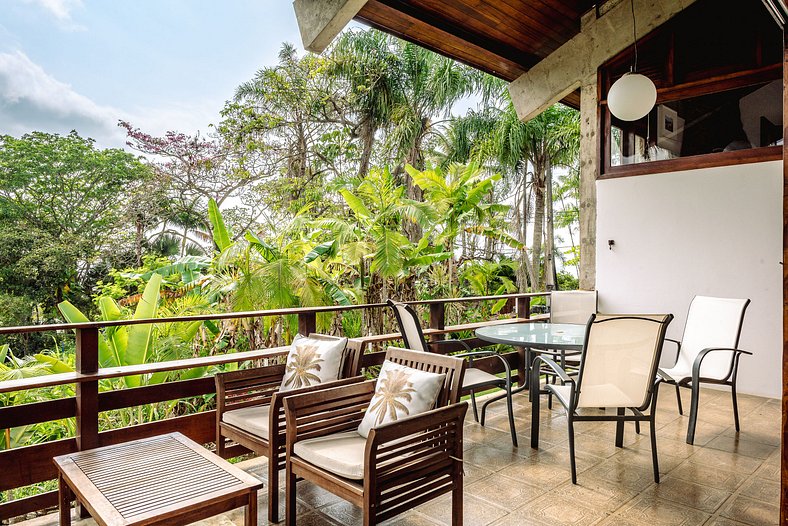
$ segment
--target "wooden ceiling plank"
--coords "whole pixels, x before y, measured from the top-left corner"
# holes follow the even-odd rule
[[[524,51],[528,50],[533,54],[542,58],[558,47],[575,33],[568,34],[557,31],[551,21],[541,21],[533,18],[511,7],[504,2],[492,3],[475,0],[464,0],[441,4],[439,9],[432,0],[418,0],[413,3],[437,17],[451,17],[455,25],[463,24],[471,26],[474,20],[484,25],[484,31],[496,31],[496,40],[503,41]],[[472,28],[478,33],[480,28]]]
[[[580,13],[561,2],[558,3],[565,9],[556,10],[542,2],[536,2],[532,0],[501,0],[497,3],[507,7],[507,11],[512,11],[512,16],[525,20],[530,20],[532,24],[536,24],[544,30],[559,36],[558,46],[579,32],[579,23]]]
[[[385,6],[411,18],[422,22],[432,27],[500,57],[516,64],[524,69],[528,69],[539,62],[542,57],[519,50],[483,35],[469,31],[462,27],[449,22],[444,18],[439,17],[432,13],[402,0],[376,0],[369,2],[366,7],[371,7],[370,4],[374,3]]]
[[[522,66],[498,56],[482,48],[472,47],[453,35],[444,33],[436,29],[431,31],[436,34],[436,38],[431,41],[417,36],[429,28],[425,23],[408,17],[390,8],[377,4],[371,9],[362,8],[355,19],[369,26],[391,34],[397,37],[443,55],[448,56],[460,62],[510,82],[521,75],[526,70]],[[376,0],[370,0],[369,4],[376,4]]]

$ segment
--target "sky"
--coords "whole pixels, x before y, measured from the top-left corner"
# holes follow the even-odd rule
[[[148,133],[160,135],[169,130],[207,134],[219,120],[219,112],[239,84],[252,78],[258,69],[275,64],[282,42],[290,42],[302,48],[291,0],[0,0],[0,134],[19,136],[34,130],[65,134],[75,128],[81,135],[96,139],[98,147],[123,147],[126,134],[116,125],[121,118]]]

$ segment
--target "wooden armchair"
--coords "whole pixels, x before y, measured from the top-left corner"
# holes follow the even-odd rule
[[[448,492],[452,493],[452,525],[462,525],[462,432],[467,403],[458,403],[465,363],[462,359],[392,347],[388,349],[386,358],[394,363],[425,371],[447,374],[433,410],[373,428],[365,439],[356,431],[374,395],[376,382],[368,381],[290,397],[285,400],[285,412],[287,420],[286,493],[286,517],[288,526],[296,525],[296,477],[306,479],[362,508],[364,526],[378,523]]]
[[[347,385],[364,381],[364,376],[358,376],[360,368],[361,344],[358,340],[349,339],[340,368],[338,380],[283,392],[278,392],[285,373],[285,363],[249,369],[222,373],[215,375],[216,389],[216,454],[226,458],[227,442],[232,441],[268,459],[268,516],[270,522],[278,522],[279,508],[279,471],[285,466],[285,421],[283,403],[287,397],[342,385]],[[336,340],[340,338],[310,333],[309,338],[328,340]],[[289,348],[282,350],[281,356],[286,356]]]

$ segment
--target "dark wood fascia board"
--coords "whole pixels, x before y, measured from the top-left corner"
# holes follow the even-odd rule
[[[733,165],[773,161],[783,159],[783,146],[772,146],[737,151],[713,153],[659,161],[648,162],[622,166],[607,167],[604,173],[598,176],[599,180],[633,176],[655,174],[706,168]]]

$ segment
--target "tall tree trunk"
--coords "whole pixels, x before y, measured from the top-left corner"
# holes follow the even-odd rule
[[[545,284],[548,290],[556,288],[557,281],[556,277],[557,271],[554,258],[555,253],[553,197],[552,186],[552,166],[548,158],[545,168],[545,197],[546,219],[544,270],[544,276]]]
[[[543,277],[541,261],[542,249],[542,242],[544,227],[545,205],[545,165],[539,158],[534,165],[534,176],[532,186],[535,194],[533,236],[532,241],[532,267],[535,279],[533,290],[538,291],[543,291]]]
[[[518,269],[516,275],[520,292],[529,292],[529,286],[534,290],[535,278],[532,267],[528,259],[527,246],[527,232],[528,220],[530,216],[530,194],[527,187],[527,165],[523,163],[523,172],[521,176],[521,185],[517,202],[518,211],[517,228],[516,236],[522,244],[522,248],[520,252]]]
[[[360,136],[362,147],[358,173],[359,177],[363,177],[368,173],[369,169],[371,156],[375,138],[376,129],[369,118],[366,118],[360,127]]]
[[[421,141],[422,137],[418,137],[406,158],[406,163],[411,165],[418,170],[424,170],[425,166],[423,156],[421,149]],[[423,201],[423,191],[414,182],[408,173],[404,170],[404,178],[406,186],[406,196],[410,199],[418,201]],[[405,234],[411,242],[416,243],[421,239],[423,232],[420,225],[411,221],[406,221],[404,228]]]
[[[144,228],[142,214],[137,214],[135,218],[135,224],[136,228],[135,237],[135,259],[137,268],[142,266],[142,245],[144,232]]]

